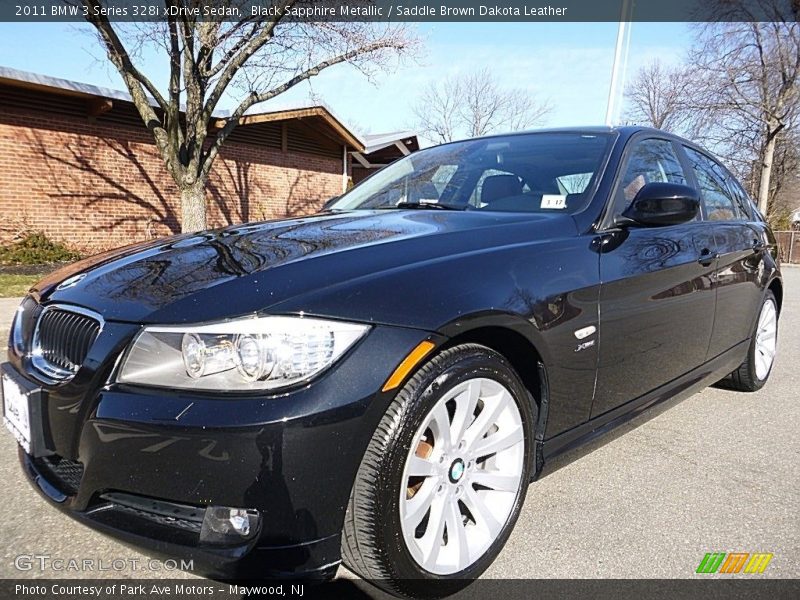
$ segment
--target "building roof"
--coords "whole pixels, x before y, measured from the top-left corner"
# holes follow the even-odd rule
[[[363,167],[369,169],[380,168],[419,149],[417,135],[411,131],[398,131],[389,133],[362,135],[365,145],[364,151],[352,151],[351,153],[355,160]]]
[[[294,119],[302,119],[313,118],[321,120],[340,137],[342,141],[354,151],[364,152],[366,145],[366,141],[343,123],[325,103],[304,103],[291,105],[275,103],[266,103],[260,107],[251,107],[240,120],[240,125],[245,125]],[[53,93],[64,96],[113,101],[132,102],[132,97],[126,92],[83,83],[0,66],[0,83],[23,89]],[[216,110],[211,117],[217,120],[217,124],[230,116],[231,110]],[[157,107],[155,100],[149,96],[150,106]],[[268,105],[271,110],[263,110]]]
[[[377,134],[369,134],[361,136],[365,143],[364,154],[370,154],[376,151],[399,142],[407,142],[413,138],[413,143],[416,142],[416,134],[412,131],[398,131],[394,132]]]
[[[301,119],[311,117],[317,117],[322,119],[346,141],[348,145],[358,151],[362,150],[366,143],[354,132],[350,131],[332,112],[327,106],[321,104],[305,106],[298,106],[291,108],[276,109],[272,111],[248,112],[239,120],[240,125],[246,125],[292,119]],[[229,117],[229,111],[221,111],[225,116],[215,112],[214,117],[220,120]]]
[[[98,97],[128,101],[132,101],[131,96],[127,93],[121,91],[39,74],[15,69],[8,67],[0,66],[0,82],[25,89],[59,91],[65,95],[83,97]],[[156,106],[155,100],[150,97],[151,105]]]

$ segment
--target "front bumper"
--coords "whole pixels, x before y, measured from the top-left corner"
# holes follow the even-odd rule
[[[354,478],[367,445],[392,396],[379,391],[386,378],[407,353],[429,335],[419,330],[376,326],[348,355],[318,380],[287,393],[259,396],[223,396],[107,384],[117,356],[138,329],[134,325],[109,323],[74,380],[57,386],[41,380],[22,357],[13,356],[3,368],[44,389],[40,426],[50,457],[33,458],[20,449],[21,464],[31,483],[49,502],[80,522],[159,557],[192,559],[195,573],[223,579],[330,575],[340,561],[340,534]],[[260,531],[251,539],[238,545],[225,546],[200,544],[198,532],[108,502],[108,492],[135,495],[203,509],[210,505],[255,509],[261,514]],[[53,464],[69,467],[62,474]]]

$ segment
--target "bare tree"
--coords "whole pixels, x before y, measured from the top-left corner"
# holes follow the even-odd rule
[[[417,127],[420,133],[431,140],[442,143],[452,141],[457,137],[460,124],[460,110],[459,106],[462,96],[460,80],[453,78],[448,78],[438,84],[432,83],[425,87],[418,101],[413,107],[413,111],[418,123]]]
[[[390,60],[413,49],[416,41],[403,25],[338,22],[305,22],[287,17],[288,11],[303,0],[276,0],[273,16],[251,16],[245,0],[163,0],[168,15],[164,22],[129,24],[109,21],[103,10],[109,0],[78,0],[87,8],[87,21],[93,25],[110,60],[119,72],[143,121],[152,134],[161,157],[180,191],[183,232],[206,229],[206,183],[221,148],[248,109],[259,103],[267,101],[336,64],[349,63],[368,75],[375,69],[389,66]],[[160,90],[136,62],[145,47],[158,49],[168,66],[169,79],[167,90]],[[242,17],[234,22],[193,16],[191,10],[206,7],[240,9]],[[226,118],[219,118],[215,112],[225,94],[236,97],[237,105]]]
[[[790,229],[792,214],[800,209],[800,131],[794,128],[787,131],[779,137],[774,156],[769,195],[770,199],[769,212],[770,221],[776,229]]]
[[[800,133],[795,128],[780,136],[775,150],[774,165],[771,181],[770,198],[776,198],[785,193],[793,193],[796,197],[798,190],[798,182],[800,182]]]
[[[768,214],[775,187],[772,181],[777,150],[783,136],[788,136],[796,126],[800,111],[800,25],[797,21],[797,6],[783,0],[759,0],[755,3],[738,0],[714,0],[705,7],[719,19],[747,19],[746,22],[711,22],[703,24],[698,31],[697,43],[690,56],[696,83],[692,86],[694,131],[717,152],[740,166],[740,172],[747,173],[748,166],[757,165],[750,178],[761,212]],[[754,6],[761,12],[757,15],[751,12]],[[757,21],[765,16],[771,20]]]
[[[418,101],[413,108],[421,134],[436,142],[448,142],[460,138],[481,136],[498,131],[514,131],[530,127],[540,121],[551,109],[547,103],[540,102],[533,94],[525,90],[503,88],[488,69],[481,69],[431,83],[424,89]]]
[[[681,131],[690,115],[691,111],[688,101],[691,78],[689,70],[684,66],[670,67],[664,65],[657,59],[640,68],[626,89],[626,120],[637,124],[650,126],[668,131],[676,132]]]

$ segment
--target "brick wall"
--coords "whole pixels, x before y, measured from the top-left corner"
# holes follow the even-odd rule
[[[8,243],[19,231],[42,231],[49,237],[85,252],[94,252],[179,231],[179,195],[144,127],[25,109],[4,107],[0,112],[0,244]],[[312,213],[327,198],[342,193],[342,159],[269,148],[250,143],[230,142],[217,159],[208,189],[209,223],[213,227],[249,221]]]

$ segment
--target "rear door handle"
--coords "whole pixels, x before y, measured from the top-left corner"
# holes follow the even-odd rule
[[[712,253],[710,249],[705,248],[701,251],[701,255],[697,262],[702,266],[706,267],[710,266],[718,257],[718,254]]]

